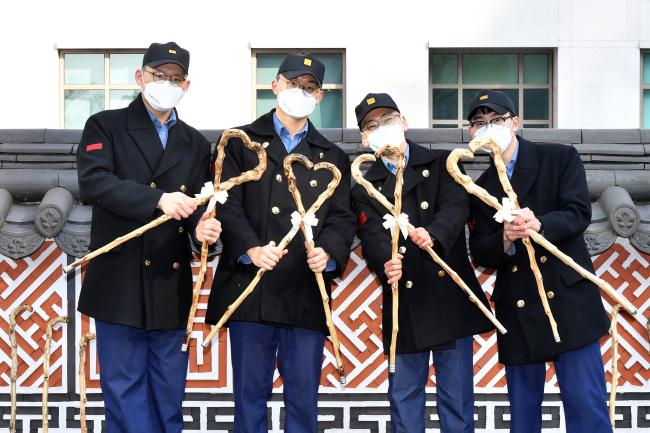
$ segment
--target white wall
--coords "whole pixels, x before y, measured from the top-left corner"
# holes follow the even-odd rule
[[[346,122],[349,127],[355,126],[354,107],[368,91],[386,91],[394,96],[412,127],[427,127],[429,123],[428,47],[544,47],[556,49],[556,126],[563,128],[638,128],[640,121],[640,48],[650,48],[650,0],[464,0],[424,1],[406,0],[385,2],[332,0],[325,2],[282,3],[269,1],[194,2],[190,1],[127,2],[122,0],[106,3],[79,1],[55,2],[12,2],[3,6],[0,38],[4,46],[0,66],[6,77],[1,95],[0,128],[59,128],[59,91],[58,48],[146,48],[150,42],[174,40],[191,51],[191,88],[179,108],[182,117],[198,128],[223,128],[252,121],[251,48],[312,47],[346,48]]]

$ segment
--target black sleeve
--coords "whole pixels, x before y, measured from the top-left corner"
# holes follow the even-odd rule
[[[591,222],[591,205],[585,171],[577,150],[571,146],[568,151],[563,164],[563,169],[560,176],[558,199],[556,210],[537,216],[543,226],[545,237],[551,242],[562,242],[573,238],[583,233]]]
[[[114,174],[114,159],[115,145],[110,134],[103,126],[96,116],[91,116],[86,123],[77,152],[78,177],[81,199],[90,204],[100,207],[120,216],[140,221],[144,223],[149,222],[154,215],[158,201],[164,192],[136,182],[132,180],[120,178]],[[87,150],[88,144],[98,144],[99,148],[92,150]]]
[[[341,172],[341,180],[330,200],[328,212],[325,218],[324,224],[318,235],[318,239],[315,239],[316,246],[320,247],[334,259],[336,263],[336,269],[328,273],[332,277],[338,276],[343,270],[350,254],[350,247],[354,238],[355,226],[355,218],[352,208],[350,192],[351,188],[351,172],[349,162],[346,155],[342,155],[339,159],[337,166]]]
[[[245,183],[232,187],[228,192],[228,197],[226,203],[222,205],[217,205],[217,219],[221,220],[223,230],[221,234],[224,250],[228,255],[236,260],[249,249],[261,245],[261,241],[251,225],[243,207]],[[245,167],[244,156],[245,146],[239,138],[231,138],[225,148],[226,155],[223,161],[222,174],[221,178],[226,180],[239,175],[246,170],[252,169],[253,165]],[[216,149],[212,159],[214,165],[217,155]]]
[[[392,240],[390,232],[383,227],[383,214],[377,211],[375,207],[371,204],[371,198],[362,186],[356,185],[352,191],[353,207],[358,220],[358,225],[357,232],[362,244],[364,257],[383,285],[387,285],[387,278],[384,272],[384,265],[392,256]]]

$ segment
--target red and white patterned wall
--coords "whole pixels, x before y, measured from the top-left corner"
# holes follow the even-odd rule
[[[33,313],[25,312],[18,318],[17,335],[19,364],[18,377],[18,431],[29,432],[40,427],[40,403],[45,323],[48,319],[61,314],[71,314],[71,324],[58,326],[54,333],[51,361],[50,396],[50,431],[79,431],[77,367],[79,337],[93,328],[92,320],[74,311],[82,277],[81,271],[66,277],[61,270],[70,259],[50,241],[46,241],[39,250],[26,259],[14,260],[0,256],[0,409],[0,429],[8,426],[9,406],[10,347],[8,333],[10,312],[19,305],[29,302],[35,308]],[[385,399],[387,387],[387,365],[381,343],[381,291],[378,281],[365,265],[361,249],[357,248],[352,253],[344,273],[332,293],[335,323],[339,331],[348,381],[345,390],[339,387],[331,345],[328,341],[323,367],[320,425],[327,431],[389,432],[388,404]],[[190,349],[185,410],[185,431],[228,431],[232,420],[232,382],[226,331],[220,333],[208,350],[199,345],[210,329],[203,322],[212,275],[209,271],[201,297]],[[643,326],[623,312],[619,322],[620,343],[619,394],[617,409],[617,431],[650,432],[650,358],[647,336]],[[474,369],[477,399],[476,416],[478,432],[507,431],[508,409],[503,366],[497,362],[496,334],[491,333],[474,336]],[[646,319],[650,318],[650,257],[633,248],[626,239],[620,238],[607,252],[593,258],[596,272],[632,301]],[[103,420],[96,346],[93,340],[87,350],[86,377],[89,395],[88,414],[90,431],[101,432]],[[562,431],[562,410],[553,370],[549,367],[543,418],[546,432]],[[276,374],[276,391],[269,405],[273,432],[281,432],[281,378]],[[435,377],[432,369],[429,384],[428,425],[434,432],[438,425],[435,410]],[[601,343],[607,378],[611,379],[611,338],[603,337]],[[476,269],[478,277],[485,291],[491,292],[495,277],[488,270]],[[606,308],[610,311],[611,301],[605,297]]]

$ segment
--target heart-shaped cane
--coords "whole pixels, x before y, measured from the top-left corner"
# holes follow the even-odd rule
[[[49,419],[48,414],[48,398],[50,367],[50,351],[52,339],[52,332],[54,327],[59,323],[69,323],[69,318],[66,316],[58,316],[48,321],[46,327],[46,341],[44,353],[43,370],[44,381],[43,383],[42,406],[42,433],[48,433],[48,423]]]
[[[85,366],[86,362],[86,349],[90,340],[96,339],[96,334],[92,332],[87,332],[81,337],[79,345],[79,366],[78,373],[80,397],[80,423],[81,433],[87,433],[86,412],[86,406],[87,402],[86,391]]]
[[[457,273],[445,262],[438,255],[431,247],[424,248],[429,254],[433,261],[437,263],[467,295],[469,298],[494,325],[501,333],[505,334],[507,330],[496,318],[490,309],[483,304]],[[371,154],[367,153],[359,156],[352,162],[351,172],[354,179],[359,184],[366,190],[369,195],[390,211],[394,218],[396,212],[395,208],[382,193],[377,190],[373,185],[364,178],[360,168],[363,163],[370,162],[375,162],[377,158],[376,154]],[[409,222],[407,228],[409,234],[416,228]]]
[[[16,334],[16,317],[25,311],[33,312],[33,307],[29,304],[23,304],[13,309],[10,314],[10,323],[9,334],[11,350],[11,375],[10,380],[11,384],[10,388],[11,410],[9,429],[9,433],[15,433],[16,429],[16,407],[17,393],[16,388],[18,365],[17,351]]]
[[[253,143],[245,132],[237,129],[229,129],[224,131],[216,148],[217,156],[214,166],[214,180],[213,184],[207,183],[202,191],[197,196],[198,200],[209,196],[210,199],[207,211],[210,212],[210,216],[214,217],[216,213],[216,202],[225,203],[227,196],[227,190],[222,188],[221,177],[223,162],[225,155],[225,148],[229,142],[230,138],[236,137],[240,138],[246,147],[256,151],[259,159],[259,164],[252,170],[246,172],[232,179],[233,182],[230,187],[250,181],[255,181],[259,180],[266,169],[266,153],[263,145],[261,146],[257,143]],[[193,297],[186,327],[185,340],[181,347],[181,351],[187,351],[192,330],[200,293],[207,269],[207,261],[209,245],[207,241],[203,241],[201,249],[200,270],[193,289]]]
[[[243,131],[232,129],[224,131],[224,134],[229,133],[240,135],[244,143],[247,148],[256,152],[259,159],[259,163],[254,169],[247,171],[236,177],[232,178],[225,182],[219,184],[218,188],[212,189],[209,182],[204,186],[205,190],[194,199],[195,205],[200,206],[212,201],[224,199],[226,191],[235,186],[248,181],[258,180],[266,169],[266,153],[262,145],[256,142],[252,142]],[[139,228],[119,237],[107,244],[81,258],[64,268],[65,273],[69,272],[77,267],[86,263],[94,258],[107,252],[129,240],[139,236],[151,229],[156,227],[172,219],[170,215],[164,214]],[[236,133],[231,131],[239,131]]]
[[[321,162],[314,165],[308,158],[300,154],[293,154],[286,157],[283,162],[285,175],[288,181],[288,188],[295,202],[297,209],[297,213],[294,219],[300,219],[300,228],[307,242],[307,250],[309,254],[315,247],[311,227],[304,222],[312,218],[314,214],[307,214],[305,211],[292,167],[293,162],[298,163],[309,169],[317,170],[323,168],[332,172],[332,181],[329,185],[333,185],[332,192],[340,182],[341,174],[337,167],[331,163]],[[340,352],[340,345],[336,328],[333,323],[329,300],[323,277],[322,272],[315,272],[326,318],[326,322],[332,341],[334,353],[338,369],[340,384],[346,384],[346,378],[343,364]]]
[[[430,247],[426,247],[425,249],[435,263],[439,265],[466,294],[472,303],[474,303],[481,311],[502,334],[508,333],[506,329],[498,320],[494,315],[490,308],[484,305],[475,294],[455,271]],[[372,197],[376,200],[392,213],[394,213],[393,206],[384,195],[380,192],[368,181],[363,176],[360,167],[363,163],[376,161],[375,155],[371,154],[362,154],[353,161],[351,170],[352,175],[356,182],[362,186],[368,193]],[[408,226],[409,234],[416,229],[410,222]]]
[[[487,137],[474,138],[469,144],[469,149],[454,149],[449,156],[446,163],[447,169],[451,176],[471,194],[475,195],[482,201],[498,211],[502,211],[503,207],[497,198],[493,197],[483,188],[475,184],[470,177],[462,173],[458,167],[458,161],[462,158],[473,158],[476,151],[480,148],[488,149],[492,154],[501,183],[511,202],[518,209],[516,194],[513,190],[507,177],[506,167],[501,157],[499,146]],[[632,303],[619,293],[607,282],[580,266],[570,257],[566,255],[539,233],[529,230],[529,238],[543,247],[565,264],[573,269],[584,278],[589,280],[614,299],[616,304],[621,304],[623,308],[633,315],[637,314],[637,309]],[[540,295],[544,308],[548,315],[550,311],[541,282],[541,276],[537,267],[533,250],[528,238],[521,239],[526,246],[531,264],[539,289],[541,286]],[[553,316],[549,316],[550,321]]]
[[[240,305],[252,292],[263,276],[267,271],[263,268],[259,268],[255,276],[241,294],[232,304],[228,306],[225,312],[202,343],[203,347],[207,347],[215,336]],[[316,200],[305,213],[307,215],[314,215],[322,205],[333,193],[338,184],[339,180],[334,177],[328,185],[326,190],[319,195]],[[283,251],[300,229],[302,218],[298,220],[292,218],[293,225],[291,230],[283,237],[278,246]],[[275,246],[275,242],[271,241],[270,244]]]

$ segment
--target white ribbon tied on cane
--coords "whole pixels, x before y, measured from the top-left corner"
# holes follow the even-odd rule
[[[495,213],[493,217],[497,222],[502,223],[505,219],[505,221],[510,222],[514,221],[516,215],[520,214],[520,210],[514,208],[514,203],[507,197],[502,197],[502,208]]]
[[[313,237],[312,226],[317,226],[318,220],[313,213],[306,213],[303,217],[298,211],[294,211],[291,215],[291,219],[292,227],[289,233],[289,237],[292,239],[297,233],[300,228],[300,224],[304,224],[306,235],[307,241],[312,241]]]
[[[383,228],[390,230],[391,232],[395,229],[396,225],[399,225],[400,230],[405,240],[408,236],[409,219],[408,214],[402,213],[396,218],[390,214],[384,215],[383,219],[385,220],[383,224]]]
[[[207,207],[207,212],[211,212],[215,206],[217,201],[222,204],[226,202],[228,195],[228,191],[219,190],[215,191],[213,183],[209,182],[206,182],[199,193],[195,194],[195,198],[200,199],[211,197]]]

